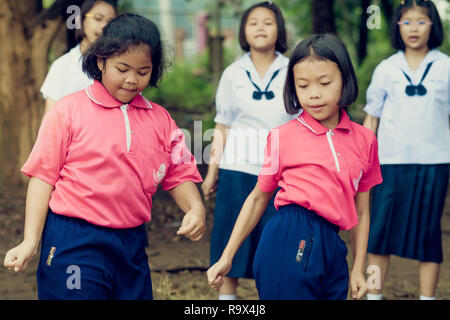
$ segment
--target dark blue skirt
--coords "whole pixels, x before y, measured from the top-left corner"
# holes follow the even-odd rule
[[[211,238],[210,257],[210,261],[211,265],[217,262],[227,244],[237,218],[244,202],[255,186],[257,181],[257,176],[237,171],[220,169],[217,193],[215,201],[214,221]],[[232,268],[227,276],[234,278],[254,278],[253,273],[253,267],[254,255],[258,245],[263,228],[267,221],[276,211],[273,204],[274,196],[270,202],[260,221],[244,242],[234,257]]]
[[[402,257],[427,262],[441,263],[443,261],[441,231],[441,219],[448,187],[449,175],[449,164],[441,164],[437,165],[381,165],[383,183],[374,187],[371,208],[371,223],[368,247],[368,253],[387,255],[393,254]]]

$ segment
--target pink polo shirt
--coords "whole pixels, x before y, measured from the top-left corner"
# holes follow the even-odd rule
[[[357,192],[367,192],[374,186],[382,182],[380,167],[378,157],[378,149],[376,137],[371,130],[351,121],[345,111],[341,109],[341,117],[338,126],[333,130],[329,130],[313,118],[306,112],[302,112],[297,118],[271,131],[267,141],[264,165],[258,178],[260,190],[270,192],[280,187],[274,202],[276,208],[294,203],[313,211],[344,230],[350,229],[358,224],[358,220],[354,198]]]
[[[40,128],[37,140],[29,157],[22,169],[23,173],[40,179],[54,187],[49,205],[54,213],[83,219],[93,224],[113,228],[128,228],[135,227],[151,219],[152,196],[160,183],[164,190],[169,190],[186,181],[202,182],[195,159],[186,147],[184,135],[164,108],[147,100],[141,95],[137,95],[129,104],[125,105],[113,98],[100,82],[96,81],[86,89],[60,99],[46,115]]]

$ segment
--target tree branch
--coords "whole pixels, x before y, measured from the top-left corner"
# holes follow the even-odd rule
[[[50,8],[41,11],[36,15],[32,18],[26,21],[26,27],[29,29],[36,27],[36,26],[45,22],[45,20],[53,20],[61,16],[65,16],[67,13],[66,11],[68,6],[72,5],[76,5],[80,6],[85,0],[56,0]]]

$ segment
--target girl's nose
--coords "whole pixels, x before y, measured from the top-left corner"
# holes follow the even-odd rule
[[[310,98],[311,100],[315,100],[320,98],[320,94],[318,90],[312,90],[310,93]]]
[[[133,84],[137,84],[137,78],[135,76],[131,76],[131,75],[127,77],[125,81],[128,83]]]

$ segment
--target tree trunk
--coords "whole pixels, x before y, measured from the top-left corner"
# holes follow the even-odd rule
[[[393,1],[391,0],[381,0],[381,2],[382,12],[384,13],[388,26],[387,30],[389,30],[388,35],[390,32],[390,30],[393,16],[394,12]]]
[[[36,25],[31,28],[27,27],[27,21],[40,9],[37,1],[17,0],[0,0],[0,62],[0,185],[20,185],[26,181],[25,176],[20,173],[20,169],[27,158],[35,140],[44,109],[44,103],[39,90],[47,72],[48,62],[48,52],[53,39],[62,23],[61,18],[53,20],[46,20],[42,23]]]
[[[335,34],[337,33],[333,8],[334,0],[315,0],[312,2],[313,26],[313,32],[317,34],[318,33],[331,33]]]
[[[363,0],[361,1],[362,11],[359,28],[359,41],[357,45],[358,60],[358,64],[361,65],[365,58],[367,54],[367,48],[368,32],[367,23],[368,15],[367,10],[370,4],[370,0]]]

